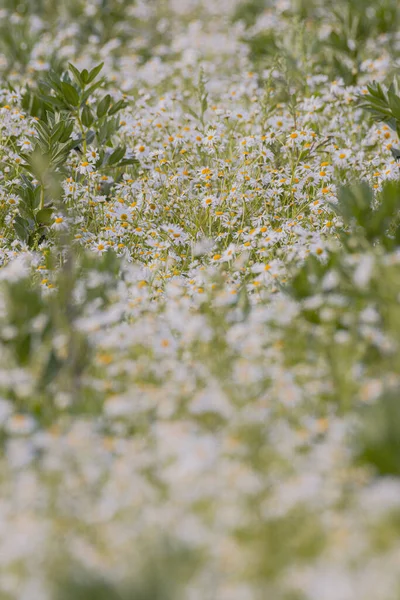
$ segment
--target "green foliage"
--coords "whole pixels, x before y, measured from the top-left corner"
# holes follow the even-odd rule
[[[39,84],[37,91],[27,90],[23,99],[24,106],[31,111],[32,116],[40,115],[35,124],[37,135],[35,144],[31,152],[19,152],[22,159],[21,167],[31,175],[32,181],[25,177],[18,191],[22,199],[21,211],[14,221],[14,228],[20,239],[32,246],[46,235],[46,226],[51,224],[53,205],[58,202],[61,192],[60,184],[61,176],[66,177],[69,173],[69,163],[71,151],[85,152],[89,143],[97,145],[100,153],[95,168],[104,170],[108,168],[117,169],[138,163],[135,159],[126,156],[126,146],[120,145],[113,148],[113,137],[119,128],[119,119],[115,115],[127,105],[123,99],[113,103],[109,93],[96,103],[93,93],[105,84],[105,79],[96,80],[103,66],[103,62],[89,71],[85,69],[80,71],[70,63],[68,72],[49,72]],[[79,136],[72,136],[74,129],[81,131]],[[105,151],[104,146],[112,147],[112,151]],[[33,180],[38,181],[40,186],[33,185]]]
[[[366,570],[391,589],[399,522],[392,514],[393,497],[382,495],[378,525],[354,510],[387,475],[394,487],[400,474],[398,389],[400,368],[400,184],[388,149],[400,131],[400,86],[371,83],[361,105],[393,129],[372,127],[354,100],[368,79],[390,80],[397,58],[398,5],[394,0],[340,0],[330,7],[321,0],[245,0],[232,3],[177,1],[81,0],[4,0],[5,17],[0,26],[0,71],[6,74],[1,87],[0,122],[0,387],[1,503],[7,516],[2,533],[12,551],[0,560],[10,600],[43,584],[45,596],[59,600],[178,600],[191,597],[303,600],[320,588],[331,565],[357,595],[371,597],[359,576]],[[147,541],[167,528],[174,540],[186,540],[190,549],[157,544],[148,551]],[[31,533],[28,546],[20,540],[26,530]]]
[[[250,37],[247,43],[248,43],[252,60],[257,64],[258,63],[265,64],[267,57],[274,58],[278,50],[275,34],[272,30],[267,32],[261,32],[258,34]]]
[[[50,72],[39,84],[38,90],[38,96],[43,105],[51,108],[46,113],[45,120],[49,120],[51,113],[64,117],[68,116],[81,132],[81,137],[75,143],[76,147],[82,144],[84,153],[88,143],[97,143],[99,147],[107,145],[112,147],[112,137],[118,130],[119,118],[114,116],[128,104],[123,99],[113,102],[109,93],[99,101],[94,96],[95,91],[104,86],[106,80],[102,78],[95,81],[103,67],[102,63],[93,68],[90,72],[85,69],[80,71],[70,64],[69,69],[75,83],[72,83],[69,73]],[[135,164],[131,160],[125,164]]]
[[[19,237],[32,246],[46,233],[46,226],[51,224],[54,203],[58,201],[61,189],[61,177],[66,174],[66,164],[71,150],[76,144],[76,140],[70,138],[73,128],[73,122],[66,114],[50,114],[47,123],[38,120],[35,125],[37,133],[36,142],[31,152],[19,152],[23,161],[20,166],[27,172],[22,178],[17,191],[21,199],[21,205],[14,226]]]
[[[273,518],[256,521],[254,528],[250,526],[238,530],[236,535],[241,541],[245,541],[257,549],[255,553],[255,561],[251,564],[244,567],[248,569],[250,577],[255,578],[259,581],[269,584],[276,578],[278,578],[292,560],[299,563],[308,561],[322,550],[325,540],[319,524],[305,507],[299,507],[295,510],[289,511],[282,517]]]
[[[380,243],[387,251],[393,250],[400,245],[400,230],[398,219],[400,208],[400,186],[398,181],[388,181],[383,186],[382,191],[378,193],[376,199],[372,189],[366,182],[360,182],[340,189],[338,196],[338,204],[333,205],[334,210],[341,216],[348,227],[356,226],[356,233],[370,244]],[[344,243],[348,243],[348,237],[346,233],[343,237]]]
[[[115,585],[105,579],[83,572],[77,566],[73,571],[61,577],[55,593],[55,600],[179,600],[185,597],[184,592],[187,582],[202,562],[200,556],[196,556],[193,552],[164,541],[156,545],[152,544],[151,548],[144,544],[141,558],[137,561],[132,571],[131,581],[123,585]]]
[[[266,9],[267,5],[266,0],[248,0],[247,2],[239,2],[233,15],[233,21],[242,21],[248,26],[252,26],[259,16]]]
[[[2,17],[0,24],[0,50],[6,59],[6,73],[8,74],[12,69],[17,67],[23,70],[25,70],[30,60],[32,51],[39,38],[39,33],[30,31],[29,21],[23,18],[19,19],[11,26],[7,18]]]
[[[389,87],[377,82],[374,82],[367,86],[368,93],[362,96],[360,106],[368,111],[374,120],[386,122],[399,136],[400,132],[400,102],[399,83],[395,78]],[[392,149],[396,159],[400,154],[398,150]]]
[[[376,473],[381,476],[400,476],[400,399],[398,390],[384,392],[377,402],[363,410],[362,421],[355,439],[356,455],[358,461],[373,468]]]
[[[1,342],[5,345],[9,357],[17,364],[27,366],[36,380],[35,398],[21,399],[10,390],[2,390],[9,395],[15,395],[15,400],[21,409],[33,411],[37,417],[45,423],[54,417],[55,406],[52,400],[52,386],[57,379],[57,385],[67,393],[78,394],[81,387],[81,378],[91,364],[92,352],[86,335],[80,331],[76,324],[77,319],[85,314],[86,304],[96,300],[107,306],[120,270],[120,262],[112,252],[105,253],[100,260],[89,254],[83,254],[70,249],[63,254],[63,263],[54,282],[54,293],[47,295],[42,294],[39,281],[32,281],[31,275],[4,284],[5,311],[1,322],[14,330],[16,334],[10,337],[0,335]],[[79,303],[75,298],[75,288],[86,280],[94,268],[100,273],[104,273],[106,277],[98,281],[97,285],[88,285],[84,298]],[[62,348],[56,346],[55,342],[60,335],[64,340]],[[48,266],[51,267],[56,255],[48,254]],[[44,321],[39,329],[35,324],[39,317]]]

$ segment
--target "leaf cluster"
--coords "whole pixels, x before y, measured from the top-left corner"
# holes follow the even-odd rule
[[[338,196],[338,203],[330,205],[343,219],[345,225],[352,229],[353,242],[355,235],[365,246],[365,242],[371,245],[379,244],[388,251],[392,251],[400,245],[400,226],[399,222],[400,202],[400,185],[398,181],[389,181],[384,184],[382,190],[375,195],[373,190],[366,182],[362,181],[340,188]],[[349,236],[347,232],[342,238],[346,246],[349,247]],[[350,246],[354,247],[354,242]]]
[[[386,122],[393,131],[400,137],[400,95],[399,82],[395,78],[388,88],[378,82],[373,82],[367,86],[368,94],[363,94],[360,98],[360,106],[368,111],[371,115],[373,120]],[[400,158],[400,151],[393,148],[393,153],[396,158]]]

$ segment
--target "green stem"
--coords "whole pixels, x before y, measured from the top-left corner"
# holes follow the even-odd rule
[[[45,194],[44,186],[45,185],[41,184],[40,199],[39,209],[41,210],[44,208]]]
[[[76,115],[77,117],[78,124],[82,135],[83,143],[83,153],[86,158],[87,145],[86,138],[86,137],[83,124],[79,115],[79,110]],[[87,158],[83,159],[86,160],[86,159]]]

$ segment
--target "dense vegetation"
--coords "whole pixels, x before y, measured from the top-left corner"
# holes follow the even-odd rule
[[[400,596],[400,176],[399,6],[397,0],[339,0],[332,4],[314,0],[71,0],[2,0],[0,18],[0,599],[14,600],[397,600]]]

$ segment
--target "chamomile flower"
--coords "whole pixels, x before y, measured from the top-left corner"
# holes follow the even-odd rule
[[[94,171],[94,167],[92,163],[86,160],[84,161],[82,161],[79,166],[79,173],[84,174],[88,174]]]
[[[51,228],[57,231],[67,230],[68,228],[68,222],[64,215],[59,214],[55,214],[54,217],[53,224],[52,222]]]

